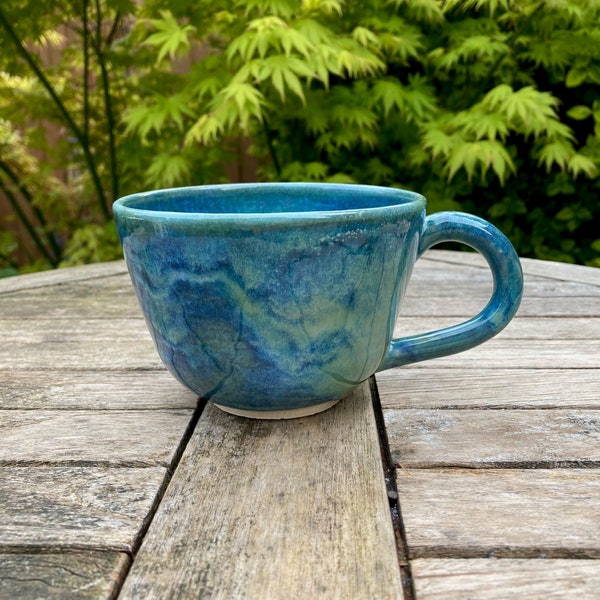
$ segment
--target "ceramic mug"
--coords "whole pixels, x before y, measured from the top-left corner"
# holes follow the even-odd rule
[[[213,185],[153,191],[125,196],[114,203],[114,214],[130,275],[158,352],[169,371],[184,385],[228,412],[257,418],[283,418],[303,416],[327,409],[376,372],[466,350],[488,340],[509,323],[518,308],[522,292],[522,273],[517,253],[504,235],[491,224],[475,216],[454,212],[441,212],[425,217],[426,201],[419,193],[373,186],[303,183]],[[393,339],[394,323],[416,259],[432,246],[445,241],[460,241],[474,248],[487,259],[494,278],[494,290],[487,306],[476,316],[461,324],[425,334]]]

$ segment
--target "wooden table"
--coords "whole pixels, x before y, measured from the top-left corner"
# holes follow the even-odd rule
[[[0,280],[0,598],[250,598],[430,599],[469,598],[600,598],[600,270],[524,259],[526,291],[517,319],[495,339],[466,353],[382,373],[336,407],[317,416],[284,422],[253,421],[235,417],[199,401],[165,372],[153,348],[122,261]],[[435,250],[418,262],[398,326],[404,334],[440,327],[476,313],[489,295],[490,276],[478,255]]]

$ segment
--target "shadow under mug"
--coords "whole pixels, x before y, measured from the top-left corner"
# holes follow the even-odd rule
[[[197,394],[233,414],[261,418],[286,418],[310,415],[330,407],[377,371],[460,352],[481,344],[502,330],[516,313],[522,294],[522,272],[517,254],[507,238],[491,224],[475,216],[457,212],[441,212],[425,217],[426,199],[410,191],[371,186],[306,183],[236,184],[191,187],[137,193],[115,201],[114,213],[129,272],[158,353],[172,375]],[[393,338],[394,327],[416,258],[434,245],[452,240],[472,246],[486,258],[493,276],[494,288],[488,304],[480,313],[462,324],[419,335]]]

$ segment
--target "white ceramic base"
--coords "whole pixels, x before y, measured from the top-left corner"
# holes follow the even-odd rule
[[[296,409],[280,410],[242,410],[218,404],[214,405],[225,412],[238,416],[256,419],[272,420],[283,419],[290,419],[304,417],[316,414],[324,411],[334,406],[339,400],[335,400]]]

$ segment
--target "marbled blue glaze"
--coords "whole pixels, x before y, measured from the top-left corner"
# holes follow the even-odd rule
[[[313,184],[240,184],[173,189],[132,195],[115,202],[114,212],[129,271],[157,350],[170,372],[196,393],[219,404],[242,410],[282,410],[300,408],[342,398],[377,370],[465,350],[491,337],[510,321],[519,304],[522,282],[519,260],[504,235],[484,221],[458,213],[441,213],[425,219],[425,199],[414,192],[368,186]],[[454,238],[478,248],[489,260],[496,282],[496,291],[484,312],[462,326],[392,342],[393,325],[416,258],[432,244]]]

